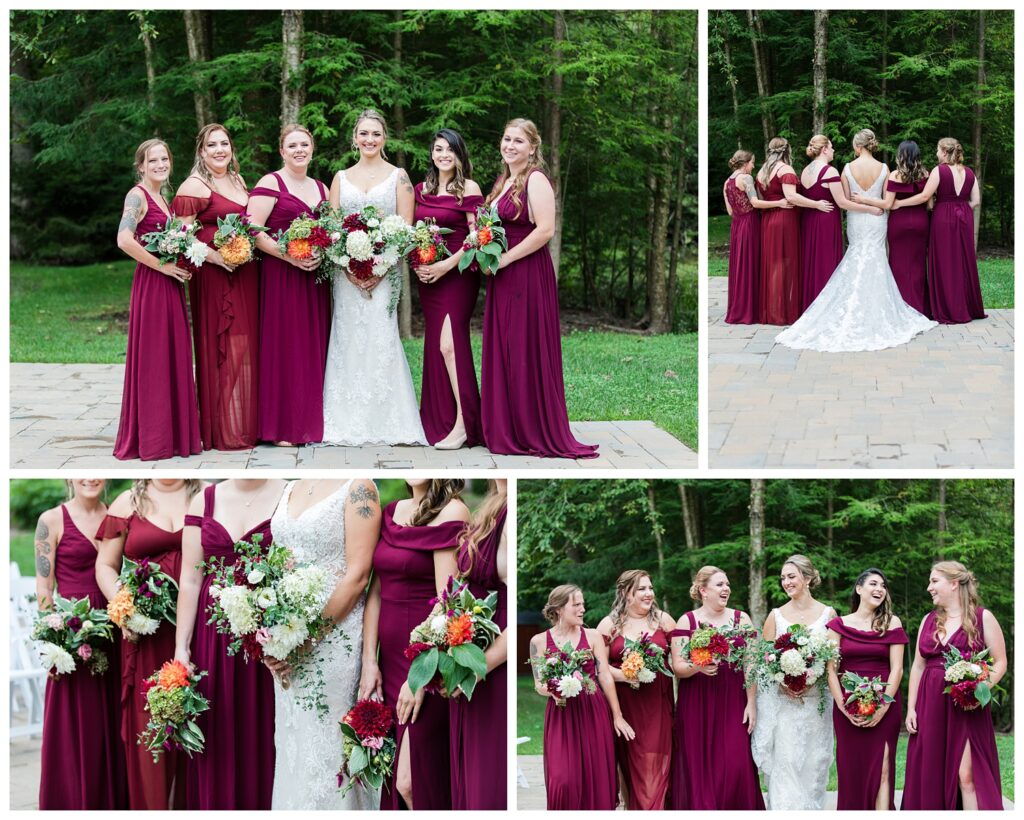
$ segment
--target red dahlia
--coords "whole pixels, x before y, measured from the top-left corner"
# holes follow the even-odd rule
[[[379,702],[364,699],[358,702],[343,718],[343,722],[352,727],[358,737],[362,738],[373,737],[384,737],[390,732],[394,724],[394,713],[391,707]]]
[[[708,647],[713,654],[721,656],[727,655],[729,651],[729,644],[725,637],[719,633],[715,633],[711,638]]]
[[[263,649],[256,639],[256,633],[248,633],[241,637],[242,648],[248,660],[254,662],[262,661],[263,657]]]
[[[978,708],[980,704],[975,695],[976,681],[962,681],[953,685],[950,692],[955,704],[960,708],[966,711],[970,711]]]
[[[792,691],[795,692],[799,692],[806,688],[807,684],[807,674],[804,673],[797,676],[785,675],[784,680],[784,685]]]
[[[349,232],[358,230],[365,231],[369,228],[368,227],[362,218],[361,214],[357,213],[353,213],[344,217],[342,225],[345,231]]]
[[[349,265],[350,272],[358,279],[362,281],[369,279],[373,276],[373,259],[363,260],[359,260],[354,258],[350,258]]]
[[[324,248],[331,246],[330,236],[322,226],[317,225],[312,228],[308,240],[312,246]]]
[[[797,646],[793,640],[791,633],[786,632],[776,638],[774,644],[774,648],[780,651],[784,651],[795,648]]]

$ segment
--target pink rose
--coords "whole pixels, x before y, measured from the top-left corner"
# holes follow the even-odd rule
[[[264,646],[268,643],[271,638],[271,634],[268,628],[262,627],[255,632],[255,640],[259,645]]]
[[[51,613],[45,617],[44,621],[49,628],[56,630],[63,630],[65,627],[65,623],[61,615],[57,613]]]
[[[93,651],[89,644],[83,644],[78,648],[77,653],[82,660],[87,661],[92,657]]]
[[[361,745],[364,747],[373,749],[377,751],[381,750],[384,744],[384,737],[368,737],[361,740]]]

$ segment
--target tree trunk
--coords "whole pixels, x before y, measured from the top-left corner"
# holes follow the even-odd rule
[[[404,339],[412,337],[412,287],[410,271],[406,259],[401,259],[400,264],[402,287],[398,308],[398,320],[400,337]],[[393,35],[393,62],[396,79],[401,83],[403,56],[403,35],[400,25],[404,13],[400,10],[396,10],[392,13],[395,24]],[[394,134],[400,138],[404,138],[405,122],[404,106],[400,97],[396,97],[392,113],[393,128]],[[406,153],[401,147],[396,153],[395,160],[398,168],[404,168],[406,164]]]
[[[657,588],[664,590],[662,597],[662,609],[668,611],[669,607],[667,587],[664,583],[664,551],[663,536],[657,514],[654,480],[647,480],[647,503],[652,532],[655,541],[658,571]]]
[[[700,547],[699,535],[697,525],[697,516],[694,507],[696,498],[691,488],[685,482],[678,485],[680,498],[685,541],[687,549],[691,554]]]
[[[945,556],[945,545],[947,528],[946,507],[946,500],[947,488],[945,479],[938,479],[937,485],[938,499],[938,513],[936,533],[936,542],[937,556],[938,560],[944,560]]]
[[[727,38],[723,35],[723,52],[726,74],[731,93],[734,123],[736,134],[737,149],[742,149],[742,144],[737,87],[738,83],[732,63],[730,46]]]
[[[750,581],[750,591],[749,614],[754,624],[760,628],[763,624],[767,614],[764,590],[764,566],[763,562],[764,544],[764,505],[765,479],[752,479],[750,485],[750,502],[749,509],[750,531],[749,571]]]
[[[827,516],[826,535],[827,555],[830,562],[833,562],[834,550],[834,529],[832,521],[834,514],[834,481],[828,478],[827,483],[827,501],[826,512]],[[829,572],[827,575],[827,582],[826,586],[830,599],[835,600],[835,573]]]
[[[753,57],[753,62],[760,109],[765,151],[769,142],[775,135],[775,127],[774,118],[767,105],[767,99],[770,95],[768,83],[768,73],[759,38],[763,32],[763,27],[758,12],[749,9],[747,13]]]
[[[189,58],[192,69],[193,82],[195,86],[193,94],[197,128],[201,130],[207,124],[214,122],[213,106],[208,83],[199,70],[200,64],[210,61],[211,55],[208,32],[209,22],[209,12],[197,10],[184,10],[183,14]]]
[[[672,230],[667,290],[670,308],[673,313],[677,300],[678,278],[678,266],[682,252],[682,243],[683,239],[682,226],[684,215],[683,201],[685,190],[687,168],[686,163],[686,141],[681,127],[680,129],[680,140],[677,148],[679,156],[673,205],[674,216]],[[684,81],[691,77],[696,60],[698,48],[698,37],[696,25],[693,34],[693,43],[684,73]],[[682,108],[684,112],[689,111],[690,94],[688,89]],[[695,88],[695,83],[689,81],[687,88]]]
[[[980,101],[983,95],[986,82],[985,71],[985,36],[986,26],[984,10],[979,10],[977,50],[978,58],[976,86],[975,95],[973,141],[974,146],[972,158],[979,194],[982,192],[984,169],[983,171],[982,138],[983,107]],[[974,243],[976,251],[978,245],[981,220],[981,208],[975,213],[974,226]]]
[[[827,56],[828,20],[829,11],[814,11],[814,45],[813,78],[814,95],[813,100],[813,129],[815,134],[823,134],[825,129],[827,110],[826,87]]]
[[[547,143],[545,152],[555,196],[555,218],[554,233],[548,245],[557,281],[559,272],[562,238],[562,231],[564,196],[564,184],[561,167],[561,98],[563,90],[563,76],[560,69],[563,59],[563,47],[567,34],[564,12],[554,10],[554,42],[551,71],[551,95],[548,108],[549,112],[547,127]]]
[[[659,152],[660,156],[655,181],[652,231],[651,258],[648,270],[650,302],[649,308],[650,318],[648,329],[653,334],[669,333],[672,329],[673,307],[669,298],[666,264],[666,245],[668,237],[668,221],[672,187],[671,142],[673,119],[672,114],[666,111],[661,124],[665,137],[665,143]]]
[[[151,118],[154,116],[156,103],[155,98],[155,84],[156,80],[155,61],[155,53],[153,43],[153,37],[156,33],[154,28],[147,19],[147,11],[133,11],[130,16],[138,21],[139,29],[139,37],[143,45],[147,85],[146,99]],[[157,136],[155,128],[152,135]]]
[[[883,146],[888,146],[889,130],[889,114],[887,108],[887,78],[886,74],[888,66],[889,49],[888,40],[888,10],[882,10],[882,26],[883,30],[882,41],[882,74],[880,94],[880,107],[882,112],[881,133]],[[882,159],[887,165],[890,161],[890,154],[888,148],[885,148]]]
[[[284,10],[282,14],[282,56],[281,79],[281,126],[298,122],[304,101],[305,89],[301,77],[301,68],[303,59],[302,42],[304,29],[303,10]]]

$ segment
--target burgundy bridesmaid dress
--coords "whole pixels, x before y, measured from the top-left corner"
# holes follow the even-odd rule
[[[597,457],[597,446],[576,442],[570,428],[566,408],[562,364],[557,283],[547,245],[498,271],[487,285],[483,338],[481,407],[485,444],[492,453],[577,459]],[[495,203],[511,250],[536,228],[528,216],[527,195],[524,187],[521,213],[517,216],[510,189]]]
[[[260,279],[258,263],[252,261],[230,272],[208,261],[189,279],[189,295],[191,306],[198,389],[199,421],[203,448],[225,451],[247,449],[255,445],[258,439],[258,397],[259,305]],[[172,203],[173,212],[181,217],[193,216],[202,226],[197,235],[198,239],[212,246],[218,218],[245,211],[245,207],[211,189],[209,198],[176,195]]]
[[[426,619],[432,609],[432,600],[437,597],[435,582],[433,553],[437,550],[456,549],[458,537],[465,525],[459,521],[446,522],[435,526],[401,526],[394,522],[396,501],[384,508],[380,540],[373,556],[373,568],[380,581],[381,605],[379,616],[379,663],[383,680],[384,702],[396,707],[399,693],[408,676],[410,662],[404,655],[412,630]],[[400,751],[405,733],[409,733],[409,753],[413,787],[414,809],[450,809],[452,805],[449,738],[450,724],[448,699],[427,693],[416,722],[397,726],[397,744]],[[393,781],[381,794],[381,809],[397,810],[406,807]]]
[[[964,185],[957,194],[952,171],[945,163],[938,165],[939,183],[936,192],[929,239],[928,264],[929,297],[934,320],[942,324],[964,323],[985,317],[974,243],[974,215],[970,203],[970,196],[975,184],[975,175],[971,169],[965,167]]]
[[[499,775],[507,770],[507,663],[492,670],[477,686],[470,701],[462,697],[450,700],[451,728],[450,733],[452,792],[452,810],[506,810],[507,796]],[[471,566],[466,548],[461,548],[457,556],[460,573],[469,573],[464,576],[476,598],[484,598],[491,591],[498,591],[498,602],[494,619],[501,631],[507,628],[507,588],[498,575],[497,564],[498,547],[505,525],[507,509],[503,509],[497,517],[493,531],[480,542],[477,555]]]
[[[760,215],[751,203],[746,193],[736,185],[736,177],[730,177],[725,184],[725,194],[732,211],[730,230],[728,280],[728,302],[725,322],[731,324],[753,324],[758,322],[760,243]]]
[[[916,709],[918,732],[910,736],[907,754],[902,809],[921,810],[953,810],[962,808],[957,774],[966,746],[970,744],[973,775],[979,810],[1003,810],[999,763],[990,706],[966,712],[955,706],[951,696],[944,694],[944,654],[951,645],[964,653],[984,649],[983,607],[976,608],[978,635],[974,647],[970,647],[962,627],[952,634],[945,645],[937,643],[935,628],[937,614],[934,610],[926,618],[917,642],[917,650],[926,661],[926,667],[919,684]]]
[[[187,759],[187,808],[193,810],[270,810],[275,769],[275,700],[273,675],[262,662],[246,662],[242,653],[227,656],[229,637],[218,633],[207,621],[213,577],[207,574],[201,585],[190,657],[196,668],[207,672],[198,685],[199,691],[211,702],[211,709],[198,717],[197,722],[206,739],[204,752]],[[234,541],[214,515],[216,484],[204,489],[204,511],[202,516],[186,515],[185,525],[200,527],[204,560],[223,558],[228,565],[235,560]],[[269,518],[242,535],[240,540],[250,541],[254,534],[262,535],[264,548],[272,543]]]
[[[175,656],[175,627],[164,620],[154,634],[139,637],[137,642],[121,640],[121,737],[126,749],[129,808],[135,810],[162,810],[184,807],[186,754],[175,751],[164,752],[158,763],[154,763],[150,752],[137,742],[139,734],[145,729],[148,719],[143,681]],[[124,556],[137,562],[144,558],[159,564],[160,570],[176,580],[180,577],[182,531],[169,532],[134,513],[128,518],[107,515],[96,534],[98,540],[118,537],[125,532]]]
[[[881,723],[870,729],[855,727],[844,714],[843,703],[833,703],[833,721],[836,743],[836,760],[838,783],[838,810],[874,810],[880,786],[884,751],[888,747],[889,757],[888,788],[890,808],[894,808],[897,745],[902,723],[902,705],[899,691]],[[867,678],[880,677],[883,683],[887,682],[891,669],[889,655],[891,646],[908,644],[907,635],[902,628],[890,629],[883,636],[873,631],[867,632],[844,625],[840,617],[828,622],[828,628],[839,634],[841,659],[838,671],[839,676],[848,671]]]
[[[120,421],[114,451],[115,458],[151,460],[196,454],[202,451],[184,287],[178,281],[139,262],[134,272],[129,309],[129,325]],[[134,235],[140,243],[142,235],[162,229],[168,218],[144,187],[139,185],[147,201],[147,210]]]
[[[118,810],[127,805],[127,788],[125,768],[125,749],[120,734],[120,648],[116,642],[98,647],[107,653],[111,666],[105,674],[93,676],[85,667],[71,674],[48,679],[46,684],[39,793],[39,810]],[[77,527],[66,507],[62,505],[63,533],[54,555],[54,572],[57,593],[68,599],[89,598],[92,608],[105,608],[107,601],[97,584],[95,574],[97,548]]]
[[[598,688],[594,695],[583,692],[575,697],[567,699],[564,706],[557,706],[552,698],[548,698],[544,723],[543,758],[548,810],[615,810],[617,802],[617,780],[613,723],[611,712],[603,692]],[[596,681],[596,664],[590,659],[582,669]],[[545,634],[547,651],[559,650],[548,629]],[[585,631],[581,629],[581,636],[576,649],[590,649]],[[642,724],[634,729],[639,733],[645,728]]]
[[[792,324],[801,315],[800,224],[799,209],[772,208],[765,210],[761,218],[760,271],[760,321],[765,324],[782,325]],[[795,174],[775,175],[766,188],[758,179],[757,184],[760,198],[770,201],[784,200],[783,184],[799,185],[799,181]]]
[[[316,282],[316,272],[307,272],[273,256],[266,255],[262,258],[260,275],[261,285],[259,308],[259,439],[266,441],[285,441],[297,444],[323,441],[323,389],[331,316],[331,293],[329,284]],[[281,176],[274,172],[280,191],[257,186],[249,195],[271,197],[277,201],[267,221],[269,236],[288,228],[293,220],[311,210],[305,202],[290,192]],[[329,197],[325,186],[316,179],[321,203]]]
[[[800,192],[806,197],[818,201],[824,200],[833,204],[833,211],[823,212],[814,208],[799,208],[800,218],[801,313],[809,307],[827,283],[843,257],[842,217],[828,184],[822,178],[830,173],[830,181],[839,182],[839,174],[831,165],[825,164],[813,184]]]
[[[901,295],[905,302],[928,318],[933,318],[930,309],[926,271],[929,237],[929,215],[926,202],[916,206],[902,207],[889,213],[887,232],[889,251],[889,264]],[[927,182],[927,176],[910,184],[887,179],[886,190],[894,193],[897,200],[904,200],[922,192]]]
[[[455,353],[459,397],[467,436],[466,445],[471,447],[484,443],[480,417],[480,397],[470,338],[470,322],[477,300],[480,287],[480,275],[475,265],[472,270],[460,273],[455,267],[439,280],[429,284],[416,280],[425,322],[420,414],[427,440],[432,445],[445,438],[455,425],[457,408],[444,358],[440,351],[440,339],[445,317],[449,318]],[[459,251],[468,233],[466,214],[473,214],[477,206],[483,204],[483,196],[465,195],[461,202],[452,195],[424,194],[423,183],[415,185],[415,220],[433,218],[439,227],[451,229],[452,233],[443,236],[446,246],[452,255]]]
[[[660,810],[666,808],[666,797],[669,785],[673,743],[673,686],[669,676],[659,674],[653,682],[641,685],[636,689],[625,683],[616,682],[616,691],[624,720],[637,731],[633,741],[616,736],[615,747],[617,762],[626,786],[626,808],[630,810]],[[625,646],[624,636],[618,635],[610,641],[609,660],[612,667],[621,668]],[[660,627],[652,634],[652,641],[665,649],[667,658],[670,650],[668,637]]]
[[[764,810],[765,806],[755,765],[751,754],[750,737],[742,720],[747,701],[743,671],[722,664],[716,676],[711,677],[698,673],[689,678],[680,680],[676,708],[676,741],[672,767],[671,808],[679,810]],[[695,616],[688,612],[688,626],[674,631],[672,637],[689,637],[698,626]],[[739,625],[741,612],[734,611],[733,625]]]

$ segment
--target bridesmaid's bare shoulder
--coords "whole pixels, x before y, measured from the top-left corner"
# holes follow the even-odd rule
[[[606,616],[597,624],[596,631],[603,636],[611,637],[614,629],[614,625],[610,616]]]
[[[453,498],[446,505],[439,513],[435,520],[438,524],[452,521],[469,522],[471,517],[469,509],[461,499]]]
[[[670,614],[663,610],[660,614],[660,621],[659,626],[664,632],[668,633],[677,628],[677,622]]]
[[[186,196],[202,198],[209,198],[211,190],[207,184],[195,175],[189,175],[181,184],[176,192],[176,196]]]
[[[904,628],[901,619],[897,615],[893,614],[891,617],[889,625],[889,629],[899,629]]]
[[[482,196],[482,191],[479,185],[473,180],[467,179],[464,183],[464,191],[465,195]]]
[[[108,514],[115,517],[124,518],[129,518],[132,512],[131,505],[131,490],[125,490],[111,503],[108,509]]]

